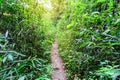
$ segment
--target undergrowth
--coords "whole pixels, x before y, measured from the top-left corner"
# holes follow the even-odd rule
[[[51,49],[51,45],[54,40],[54,36],[57,35],[59,44],[59,50],[65,64],[66,70],[68,76],[68,80],[115,80],[120,79],[120,63],[119,59],[120,55],[120,7],[120,0],[49,0],[51,1],[45,0],[1,0],[0,3],[0,80],[51,80],[51,69],[52,69],[50,57]]]
[[[45,13],[45,8],[35,0],[36,1],[30,0],[3,0],[1,1],[0,2],[0,45],[0,80],[43,80],[50,80],[51,72],[50,56],[49,58],[51,48],[50,48],[53,41],[53,36],[49,36],[52,35],[52,31],[51,33],[44,27],[47,27],[50,23],[46,25],[46,24],[43,18],[42,18]]]
[[[85,0],[74,0],[72,1],[68,1],[69,5],[67,5],[67,9],[65,10],[61,16],[61,18],[58,23],[57,25],[59,30],[58,32],[59,48],[60,53],[64,60],[66,68],[69,78],[69,80],[79,80],[83,79],[88,80],[99,80],[97,79],[104,80],[111,80],[111,79],[115,80],[118,78],[119,80],[120,72],[119,68],[120,68],[119,64],[120,48],[120,28],[119,13],[120,15],[119,9],[120,11],[119,1],[113,0],[89,0],[91,1]]]

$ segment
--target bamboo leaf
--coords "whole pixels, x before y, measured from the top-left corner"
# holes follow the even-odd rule
[[[18,79],[19,80],[25,80],[26,76],[23,76]]]
[[[13,56],[10,54],[8,54],[8,59],[12,61],[13,61]]]

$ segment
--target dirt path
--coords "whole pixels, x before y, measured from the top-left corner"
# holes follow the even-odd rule
[[[57,38],[55,38],[55,41],[53,45],[52,46],[52,50],[51,57],[53,69],[52,74],[52,80],[67,80],[66,77],[65,70],[63,64],[63,62],[58,52],[58,47]]]

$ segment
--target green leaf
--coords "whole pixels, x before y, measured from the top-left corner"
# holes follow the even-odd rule
[[[105,2],[107,0],[97,0],[98,4],[100,2]]]
[[[7,59],[7,57],[4,57],[2,61],[4,62],[2,63],[5,63]]]
[[[42,75],[38,78],[34,80],[52,80],[48,78],[47,79],[47,75]]]
[[[9,60],[13,61],[13,56],[11,54],[7,54],[9,55],[7,56]]]
[[[18,79],[19,80],[25,80],[26,76],[23,76]]]
[[[98,14],[100,13],[97,11],[91,13],[93,14],[91,15]]]
[[[2,56],[0,56],[0,61],[2,61]]]
[[[69,29],[73,27],[74,26],[74,22],[71,22],[71,23],[67,25],[67,29]]]
[[[84,47],[90,43],[91,42],[82,42],[84,43],[80,44],[80,48]]]
[[[0,0],[0,5],[1,7],[2,3]]]
[[[116,80],[116,78],[120,75],[120,71],[118,69],[116,73],[112,75],[112,80]]]
[[[116,24],[120,23],[120,19],[117,19],[115,23]]]
[[[4,40],[0,39],[0,43],[1,42]]]

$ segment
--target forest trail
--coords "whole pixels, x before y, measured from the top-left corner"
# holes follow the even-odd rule
[[[51,78],[52,76],[52,80],[67,80],[64,67],[63,62],[58,52],[58,46],[57,39],[55,36],[55,41],[52,46],[52,49],[51,58],[53,69],[52,74]]]

